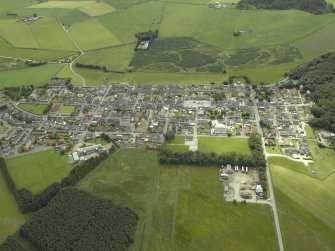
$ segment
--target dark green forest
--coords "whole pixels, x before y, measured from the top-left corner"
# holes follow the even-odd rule
[[[315,14],[322,14],[331,12],[335,12],[332,4],[328,4],[325,0],[242,0],[236,5],[240,9],[249,9],[255,7],[259,9],[267,9],[282,10],[295,9],[304,11],[309,12]]]
[[[288,75],[291,79],[297,81],[297,87],[302,87],[302,91],[316,104],[312,107],[312,111],[314,118],[310,122],[311,125],[316,128],[329,130],[335,132],[335,58],[335,53],[329,53],[320,57],[289,72]]]
[[[128,246],[132,243],[136,229],[138,217],[131,209],[115,205],[111,202],[104,199],[98,198],[86,192],[71,188],[67,188],[62,190],[49,202],[47,206],[35,213],[31,219],[20,228],[20,235],[27,239],[39,250],[52,250],[57,251],[76,250],[80,251],[85,250],[100,250],[119,251],[126,250]]]
[[[27,251],[22,245],[11,236],[10,235],[2,245],[0,245],[0,251]]]

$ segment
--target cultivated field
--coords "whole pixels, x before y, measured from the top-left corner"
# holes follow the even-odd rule
[[[200,136],[199,138],[198,136],[198,150],[202,152],[214,152],[219,154],[225,152],[235,152],[243,154],[250,154],[250,150],[248,144],[248,139],[246,138],[238,138],[216,137],[208,137],[204,136],[204,137]]]
[[[81,181],[77,187],[111,200],[115,203],[128,206],[135,210],[140,217],[140,221],[137,230],[135,242],[129,250],[157,250],[157,246],[162,250],[222,250],[223,245],[228,250],[245,250],[246,246],[250,250],[277,250],[273,221],[270,207],[263,205],[241,204],[235,205],[224,201],[222,184],[218,179],[219,170],[213,167],[162,166],[158,165],[157,153],[153,151],[121,149],[112,155],[110,161],[106,161]]]
[[[295,163],[287,160],[283,161],[270,159],[270,166],[275,188],[275,194],[277,203],[284,242],[285,250],[333,250],[335,244],[333,236],[335,235],[335,219],[333,215],[335,207],[335,197],[333,192],[335,181],[335,175],[330,176],[324,180],[318,180],[301,173],[294,171]]]
[[[62,156],[56,152],[52,149],[53,150],[49,150],[9,159],[6,161],[10,174],[14,181],[16,185],[17,189],[25,188],[29,190],[33,193],[36,193],[46,188],[46,187],[54,182],[59,181],[69,173],[72,167],[69,163],[68,155],[66,154]]]

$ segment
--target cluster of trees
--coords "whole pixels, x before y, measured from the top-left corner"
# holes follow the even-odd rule
[[[228,80],[229,85],[230,84],[233,84],[235,79],[244,79],[244,80],[246,84],[251,84],[251,81],[249,77],[247,76],[230,76]]]
[[[164,136],[165,140],[167,143],[171,143],[172,141],[175,137],[175,133],[171,131],[168,131]]]
[[[142,41],[150,41],[150,44],[156,39],[158,38],[159,32],[158,30],[153,30],[155,31],[149,30],[148,31],[142,32],[137,33],[135,36],[137,40],[136,46],[135,49],[135,51]]]
[[[22,213],[33,212],[38,210],[43,207],[59,192],[61,188],[74,185],[91,171],[95,168],[104,160],[108,157],[108,153],[103,151],[98,157],[92,158],[75,166],[70,172],[67,176],[62,179],[61,182],[56,182],[48,186],[46,189],[39,193],[34,195],[28,190],[24,188],[17,190],[14,182],[10,175],[4,159],[0,157],[0,168],[10,189],[13,193],[15,197],[18,204],[19,208]],[[110,153],[114,151],[112,147]]]
[[[131,243],[133,243],[138,220],[137,214],[128,208],[115,205],[111,202],[104,199],[98,198],[86,192],[78,190],[74,188],[64,188],[46,206],[34,214],[30,221],[23,225],[20,230],[20,235],[27,239],[39,250],[52,250],[56,251],[73,250],[102,250],[119,251],[126,250]]]
[[[190,165],[216,165],[220,166],[229,164],[253,167],[260,167],[262,168],[266,166],[266,161],[263,152],[261,137],[259,134],[252,134],[249,139],[249,146],[252,152],[252,155],[248,154],[242,154],[234,152],[227,153],[217,154],[213,152],[207,153],[196,151],[189,151],[185,153],[177,152],[173,152],[163,147],[161,149],[159,153],[159,160],[160,164],[172,164],[177,165],[181,164]]]
[[[109,136],[108,134],[104,133],[103,133],[99,136],[108,143],[111,143],[112,141],[112,140]]]
[[[44,115],[48,113],[52,107],[53,105],[53,103],[49,103],[45,109],[44,108],[43,113]]]
[[[0,244],[0,250],[3,251],[28,251],[17,241],[16,241],[14,237],[10,236],[9,236],[1,246]]]
[[[310,125],[316,128],[329,130],[330,131],[335,132],[335,58],[335,53],[329,53],[320,57],[289,72],[288,77],[293,80],[297,81],[297,85],[298,87],[302,86],[302,92],[306,93],[306,97],[308,97],[316,104],[312,107],[312,111],[314,118],[310,121]]]
[[[260,9],[275,9],[279,10],[296,9],[309,12],[315,14],[320,14],[332,12],[335,12],[332,4],[327,4],[326,0],[242,0],[236,5],[240,9],[249,9],[253,7]]]
[[[34,86],[30,85],[31,86],[13,87],[5,87],[3,90],[4,94],[13,100],[18,100],[24,97],[25,98],[31,95],[31,94],[34,90]]]
[[[25,64],[32,67],[37,66],[43,65],[48,63],[44,61],[34,60],[28,60],[24,62],[26,63]]]

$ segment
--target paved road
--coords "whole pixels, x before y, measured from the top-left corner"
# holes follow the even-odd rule
[[[70,69],[72,73],[79,77],[81,79],[83,87],[84,86],[86,86],[86,79],[76,72],[75,71],[73,68],[73,64],[81,57],[87,53],[83,51],[72,37],[69,32],[63,25],[57,16],[57,19],[62,28],[65,32],[66,34],[72,42],[76,47],[80,53],[80,55],[69,64]]]
[[[269,204],[272,208],[274,216],[275,226],[277,235],[277,239],[280,251],[284,251],[284,247],[282,237],[277,209],[274,193],[272,180],[271,173],[270,169],[268,165],[268,162],[266,160],[266,172],[269,190],[270,195],[269,200],[270,198],[270,201],[266,203]],[[257,128],[258,132],[262,137],[262,142],[264,154],[267,159],[267,154],[266,150],[263,136],[261,128],[259,123],[260,119],[255,98],[255,94],[252,88],[251,89],[251,97],[254,103],[255,116],[256,120]]]

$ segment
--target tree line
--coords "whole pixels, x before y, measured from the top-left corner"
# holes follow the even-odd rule
[[[108,152],[103,152],[97,157],[92,158],[84,162],[80,163],[73,168],[68,175],[61,180],[61,182],[54,182],[41,192],[34,195],[30,191],[25,188],[17,189],[15,184],[12,178],[9,173],[5,160],[2,158],[0,158],[0,169],[3,174],[8,186],[12,192],[18,204],[19,208],[22,213],[33,212],[38,210],[46,205],[60,190],[60,189],[68,186],[72,186],[84,177],[90,172],[94,169],[104,160],[108,157]],[[114,152],[115,148],[113,146],[109,152],[110,153]]]
[[[260,9],[270,9],[281,10],[296,9],[308,12],[315,14],[322,14],[331,12],[335,12],[333,5],[334,4],[328,3],[324,0],[242,0],[237,3],[237,8],[242,9],[249,9],[254,7]]]
[[[101,198],[96,197],[89,193],[73,188],[64,188],[46,206],[34,214],[32,218],[20,228],[20,235],[27,239],[39,250],[52,250],[56,251],[73,250],[102,250],[119,251],[126,250],[131,243],[133,243],[138,220],[138,215],[129,208],[116,205],[111,202]]]

